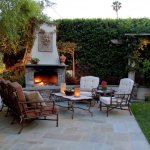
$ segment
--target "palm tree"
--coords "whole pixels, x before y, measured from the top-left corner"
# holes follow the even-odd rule
[[[121,7],[121,2],[117,1],[114,1],[112,5],[114,11],[115,9],[116,12],[117,18],[118,20],[118,11],[122,6]]]

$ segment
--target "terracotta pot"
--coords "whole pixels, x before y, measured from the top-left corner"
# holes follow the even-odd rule
[[[60,58],[60,62],[61,64],[65,64],[66,58],[64,55],[61,55]]]

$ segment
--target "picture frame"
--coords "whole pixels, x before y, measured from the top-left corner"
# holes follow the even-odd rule
[[[38,34],[38,51],[41,52],[49,52],[53,51],[53,46],[52,48],[53,42],[53,33],[51,32],[40,31]]]

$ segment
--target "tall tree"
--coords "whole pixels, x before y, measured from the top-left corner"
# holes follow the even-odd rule
[[[1,9],[0,18],[0,26],[1,30],[0,32],[0,36],[6,36],[4,37],[8,39],[6,40],[12,40],[10,41],[16,40],[20,36],[19,32],[20,30],[24,30],[25,27],[28,23],[31,18],[37,18],[41,17],[42,8],[41,5],[33,0],[1,0],[0,3],[0,11]]]
[[[57,4],[49,0],[37,0],[45,7],[52,7],[52,6]]]
[[[117,1],[114,1],[112,5],[113,9],[116,13],[117,18],[118,20],[118,12],[122,6],[120,5],[122,5],[121,2]]]
[[[25,52],[31,50],[34,38],[34,31],[38,24],[39,24],[39,20],[48,20],[48,17],[43,14],[42,11],[44,8],[44,6],[42,2],[38,2],[35,0],[0,0],[0,50],[4,55],[4,61],[6,66],[6,64],[9,66],[15,64],[18,60],[23,58]]]

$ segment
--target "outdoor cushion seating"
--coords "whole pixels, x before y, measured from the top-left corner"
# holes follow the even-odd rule
[[[29,91],[25,93],[29,93],[28,94],[28,100],[31,99],[33,100],[27,101],[27,97],[26,97],[21,85],[19,83],[15,82],[10,82],[10,81],[5,85],[6,87],[4,91],[5,91],[6,97],[4,101],[4,102],[9,109],[9,110],[13,115],[13,119],[12,123],[14,123],[14,121],[20,119],[21,128],[20,129],[18,133],[21,133],[22,130],[24,125],[24,121],[27,120],[32,119],[49,120],[56,121],[56,126],[58,126],[58,113],[59,109],[58,106],[55,105],[54,101],[48,100],[43,100],[43,99],[39,93],[40,92],[32,92],[30,93]],[[37,97],[37,101],[36,99]],[[51,119],[50,117],[51,115]]]
[[[102,110],[102,107],[106,107],[107,109],[106,108],[107,115],[108,117],[108,112],[112,110],[112,109],[116,109],[127,110],[130,112],[131,115],[130,102],[131,96],[134,84],[134,81],[128,78],[124,78],[120,80],[120,82],[119,87],[117,92],[108,97],[109,96],[100,96],[100,110]]]
[[[98,86],[100,81],[99,77],[89,76],[83,76],[85,77],[81,77],[80,80],[80,94],[86,96],[92,96],[92,91],[95,87],[97,89]]]
[[[33,103],[32,105],[32,102],[39,102],[44,101],[44,100],[38,91],[24,91],[24,92],[26,99],[27,102],[31,102],[30,105],[32,106],[36,105]],[[40,103],[44,106],[46,106],[46,104],[44,102]]]

